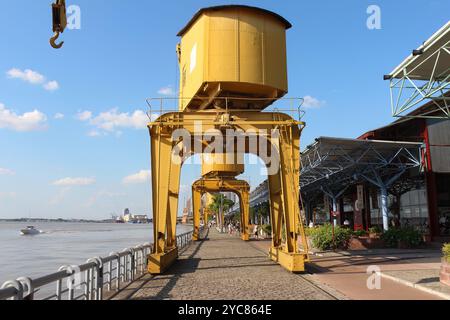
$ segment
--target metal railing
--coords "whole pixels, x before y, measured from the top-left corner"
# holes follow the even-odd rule
[[[119,252],[113,252],[107,257],[97,257],[88,259],[86,263],[78,266],[72,266],[66,265],[61,267],[58,272],[41,277],[33,279],[26,277],[22,277],[15,280],[5,282],[0,289],[0,300],[103,300],[107,294],[112,295],[118,292],[126,285],[132,282],[145,274],[147,270],[147,256],[152,253],[153,244],[150,243],[139,246],[129,248]],[[191,244],[192,241],[193,231],[177,236],[177,245],[180,250]],[[55,292],[48,295],[48,291]],[[38,297],[39,292],[43,295]],[[48,287],[54,285],[53,289]]]
[[[197,97],[169,97],[147,98],[146,101],[149,109],[147,115],[151,122],[155,122],[162,114],[173,112],[180,112],[180,104],[193,100],[197,100],[207,102],[218,101],[222,103],[224,111],[228,113],[229,110],[236,111],[249,111],[249,109],[230,109],[229,107],[232,101],[243,101],[248,102],[261,103],[267,107],[263,108],[265,112],[284,112],[301,121],[305,115],[305,111],[302,107],[304,103],[305,99],[296,97],[290,98],[262,98],[224,97],[218,96],[213,98],[196,96]]]

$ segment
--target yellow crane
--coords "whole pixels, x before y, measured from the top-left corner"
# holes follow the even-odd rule
[[[152,191],[154,246],[152,254],[148,258],[148,271],[152,274],[162,274],[178,257],[176,233],[181,168],[187,159],[196,153],[206,155],[215,160],[210,164],[202,162],[202,178],[193,184],[195,233],[195,241],[199,238],[200,200],[202,193],[229,191],[237,193],[241,200],[243,240],[248,240],[248,199],[249,187],[246,182],[234,179],[245,170],[238,158],[240,153],[257,155],[261,149],[269,150],[273,160],[266,166],[276,170],[268,174],[270,207],[273,236],[269,257],[290,271],[301,272],[305,270],[305,262],[309,261],[307,243],[299,207],[300,157],[300,138],[304,123],[278,111],[263,112],[268,106],[281,99],[288,92],[286,45],[286,30],[292,27],[287,20],[275,13],[264,9],[241,5],[224,5],[201,9],[179,33],[181,41],[177,48],[180,71],[180,86],[178,110],[162,114],[148,125],[151,143]],[[228,136],[228,131],[252,133],[243,144],[233,140],[230,145],[224,144],[221,152],[210,152],[208,134],[215,131]],[[55,43],[67,25],[65,0],[57,0],[52,6],[54,35],[50,40],[51,47],[59,49],[64,43]],[[181,161],[172,161],[173,151],[177,148],[182,151]],[[182,130],[189,136],[179,141],[174,139],[175,133]],[[259,147],[253,150],[250,145],[250,137],[258,137]],[[222,158],[234,159],[225,163],[215,161]],[[303,250],[299,250],[298,244],[299,236],[302,240]],[[199,148],[194,147],[199,139]],[[272,132],[278,133],[274,138]]]

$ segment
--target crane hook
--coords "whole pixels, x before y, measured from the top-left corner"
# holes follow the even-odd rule
[[[52,16],[53,28],[54,36],[50,38],[50,43],[52,47],[56,49],[60,49],[64,42],[57,44],[56,41],[61,33],[63,33],[67,25],[67,20],[66,11],[65,0],[56,0],[52,5]]]
[[[59,38],[60,32],[58,31],[56,31],[53,37],[50,38],[50,43],[52,47],[56,49],[60,49],[63,46],[64,42],[65,41],[63,41],[58,44],[55,41]]]

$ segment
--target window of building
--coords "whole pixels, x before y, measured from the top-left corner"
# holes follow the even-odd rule
[[[414,227],[426,235],[430,232],[428,206],[426,189],[422,188],[407,192],[400,197],[400,206],[399,210],[400,216],[400,225],[403,227]],[[370,199],[371,224],[374,225],[382,226],[383,222],[381,210],[381,197],[378,192],[377,197],[371,196]],[[394,212],[393,208],[395,204],[395,198],[393,195],[389,195],[388,200],[388,207],[390,226],[393,226],[393,219],[396,218],[393,213]]]
[[[427,198],[426,189],[419,189],[410,191],[404,194],[400,198],[400,220],[401,226],[405,227],[412,226],[418,229],[423,233],[429,233],[429,218]]]
[[[438,210],[438,215],[439,227],[441,236],[450,236],[450,174],[438,174],[437,177]]]

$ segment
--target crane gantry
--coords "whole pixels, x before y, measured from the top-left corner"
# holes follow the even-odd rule
[[[213,162],[202,162],[202,178],[192,184],[194,212],[194,239],[199,240],[200,200],[203,193],[229,191],[237,193],[240,199],[242,240],[248,241],[249,205],[249,184],[235,178],[244,171],[244,165],[241,161],[243,154],[252,154],[261,157],[261,149],[269,150],[271,161],[264,161],[268,169],[270,212],[272,231],[272,245],[268,256],[290,271],[301,272],[305,270],[305,262],[309,261],[307,245],[300,208],[300,137],[305,123],[279,111],[269,112],[263,110],[283,97],[288,92],[287,77],[286,30],[292,27],[287,20],[275,13],[261,8],[239,5],[225,5],[201,9],[179,33],[182,41],[176,46],[180,71],[180,88],[177,110],[160,114],[157,119],[148,124],[151,146],[152,196],[154,247],[148,258],[148,271],[152,274],[161,274],[174,263],[178,257],[176,235],[181,169],[187,159],[196,154],[209,157]],[[49,40],[52,48],[60,49],[64,43],[55,43],[67,25],[65,0],[57,0],[52,4],[54,36]],[[211,140],[209,135],[212,131],[227,136],[230,130],[234,132],[251,132],[243,141],[220,142],[220,152],[210,146]],[[175,133],[181,130],[187,134],[181,139],[175,138]],[[180,161],[174,161],[173,156],[175,148],[180,156]],[[250,143],[255,136],[259,145],[254,149]],[[299,250],[298,239],[302,237],[303,251]]]

